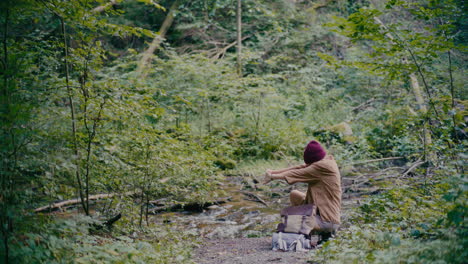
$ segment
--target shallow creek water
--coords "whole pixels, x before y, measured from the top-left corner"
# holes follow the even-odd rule
[[[242,186],[234,182],[228,182],[223,188],[227,195],[230,199],[226,202],[221,204],[208,206],[201,212],[192,212],[186,211],[161,213],[155,216],[155,222],[166,223],[169,221],[177,227],[181,227],[190,232],[211,239],[243,237],[252,237],[261,236],[273,231],[280,220],[279,211],[281,207],[277,202],[269,202],[269,199],[259,192],[249,191],[267,202],[268,206],[259,202],[251,201],[247,195],[243,194],[241,190]]]
[[[273,189],[263,187],[259,188],[246,187],[245,180],[242,176],[231,176],[226,178],[226,182],[222,187],[224,191],[230,199],[225,203],[210,206],[206,208],[201,212],[177,211],[179,212],[166,212],[155,215],[153,219],[158,223],[166,223],[170,222],[173,226],[208,239],[219,239],[243,237],[258,237],[269,236],[275,231],[277,224],[281,222],[279,211],[283,208],[289,206],[289,192],[293,187],[283,184],[276,184]],[[355,205],[356,200],[346,200],[342,202],[345,216],[348,208]],[[245,192],[253,194],[260,198],[267,203],[268,207],[245,194]],[[305,189],[305,185],[300,187],[300,185],[293,188]]]

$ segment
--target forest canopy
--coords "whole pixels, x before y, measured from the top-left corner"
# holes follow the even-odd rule
[[[466,85],[467,6],[462,0],[335,0],[192,0],[2,0],[0,4],[1,65],[0,96],[0,258],[6,263],[188,263],[201,234],[187,234],[170,227],[151,223],[151,213],[156,201],[171,205],[208,204],[230,195],[222,187],[231,175],[241,175],[246,165],[300,160],[306,143],[313,139],[320,141],[336,159],[344,179],[357,179],[357,173],[386,170],[376,165],[359,169],[352,165],[367,160],[390,159],[392,166],[408,168],[386,178],[380,191],[363,198],[361,205],[353,209],[341,234],[311,255],[310,260],[320,263],[463,263],[467,257],[467,183],[464,174],[466,164],[468,91]],[[53,206],[71,200],[77,201],[67,206]],[[273,199],[273,192],[264,187],[263,191]]]

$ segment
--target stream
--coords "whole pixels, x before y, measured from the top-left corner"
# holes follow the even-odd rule
[[[174,212],[166,212],[158,214],[156,218],[156,222],[165,223],[169,221],[177,227],[183,228],[191,233],[197,234],[208,239],[219,239],[243,237],[255,237],[264,236],[272,232],[276,227],[280,220],[279,211],[286,202],[286,198],[271,200],[264,191],[256,191],[249,188],[242,184],[242,178],[235,176],[228,176],[223,186],[223,190],[229,198],[226,202],[212,205],[207,207],[201,212],[182,211]],[[265,201],[267,205],[258,202],[252,197],[247,194],[253,194]]]

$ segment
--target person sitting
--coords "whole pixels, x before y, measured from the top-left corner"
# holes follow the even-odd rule
[[[312,140],[306,146],[303,157],[305,164],[278,170],[266,170],[264,184],[266,184],[273,180],[285,180],[288,184],[303,183],[308,183],[307,193],[296,190],[290,191],[290,201],[293,206],[308,204],[314,204],[317,208],[317,212],[320,229],[311,231],[315,234],[320,235],[319,243],[327,241],[338,228],[340,223],[341,199],[342,194],[341,185],[341,176],[336,162],[332,155],[328,155],[319,142]]]

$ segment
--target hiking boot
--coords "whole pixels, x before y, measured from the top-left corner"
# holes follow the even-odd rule
[[[326,242],[331,238],[334,237],[335,233],[336,232],[326,232],[324,233],[323,233],[319,235],[319,239],[317,243],[319,245]]]

